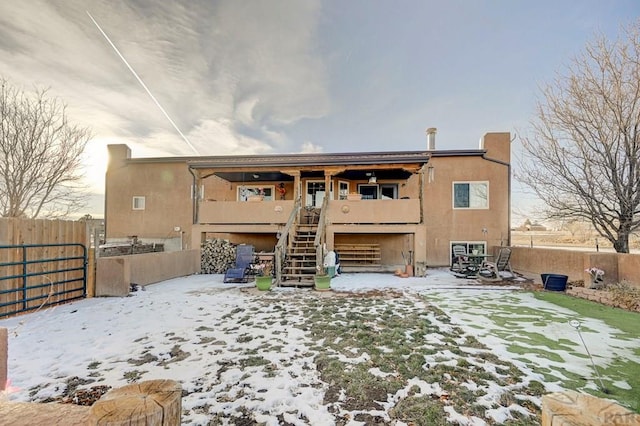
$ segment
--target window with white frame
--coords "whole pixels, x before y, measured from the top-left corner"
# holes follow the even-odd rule
[[[306,189],[305,206],[310,207],[319,207],[322,205],[324,198],[326,194],[325,181],[315,180],[306,180]],[[333,181],[330,181],[330,195],[333,191]]]
[[[257,197],[263,199],[261,200],[270,201],[274,199],[273,197],[275,186],[271,185],[270,186],[250,185],[245,185],[237,187],[237,201],[246,201],[253,197]]]
[[[453,249],[454,246],[463,246],[467,254],[487,254],[486,247],[486,242],[482,241],[455,241],[450,243],[450,262],[454,258]]]
[[[453,182],[453,209],[486,209],[489,207],[488,192],[489,182]]]
[[[132,203],[132,209],[135,210],[145,210],[145,197],[143,196],[133,196]]]
[[[349,183],[345,181],[340,181],[338,182],[339,186],[339,199],[342,200],[346,200],[349,192]]]

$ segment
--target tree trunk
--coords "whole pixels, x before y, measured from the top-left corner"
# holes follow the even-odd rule
[[[626,236],[619,236],[617,240],[613,241],[613,246],[616,252],[619,253],[629,253],[629,239],[628,235]]]
[[[131,426],[135,425],[154,426],[179,426],[181,422],[181,387],[179,383],[171,380],[151,380],[114,389],[106,394],[92,406],[91,411],[97,425],[119,426],[124,425]]]
[[[618,226],[617,239],[613,242],[613,246],[617,253],[629,253],[629,238],[631,231],[631,224],[632,217],[629,219],[621,219],[619,228]]]

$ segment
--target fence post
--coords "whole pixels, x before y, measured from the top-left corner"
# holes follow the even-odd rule
[[[7,385],[8,377],[8,332],[6,328],[0,327],[0,392],[5,390]]]

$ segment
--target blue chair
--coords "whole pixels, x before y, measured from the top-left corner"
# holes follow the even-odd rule
[[[240,282],[245,283],[249,281],[249,271],[251,270],[251,266],[254,260],[254,247],[251,245],[241,244],[236,247],[236,257],[235,266],[226,270],[223,283],[236,282]]]

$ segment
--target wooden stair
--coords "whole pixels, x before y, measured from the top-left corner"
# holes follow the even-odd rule
[[[283,268],[281,286],[309,287],[314,285],[314,276],[316,273],[316,251],[314,245],[314,241],[316,236],[317,224],[310,224],[308,225],[298,225],[295,232],[291,248],[288,250],[285,263]]]

